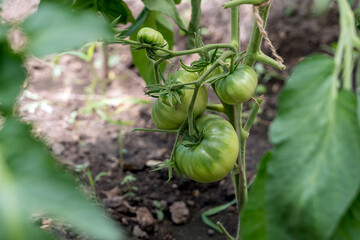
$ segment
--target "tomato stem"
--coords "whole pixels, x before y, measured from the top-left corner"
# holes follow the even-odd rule
[[[138,131],[153,132],[157,132],[170,133],[178,133],[178,130],[173,130],[157,129],[153,129],[139,128],[135,128],[131,131],[135,132]]]
[[[164,60],[165,59],[160,59],[156,61],[152,61],[153,63],[154,72],[155,84],[159,84],[161,83],[159,75],[159,66]]]
[[[263,97],[259,97],[257,100],[257,101],[259,105],[255,104],[254,103],[254,107],[253,107],[249,117],[246,122],[243,129],[247,132],[249,132],[252,125],[256,118],[256,116],[258,112],[263,101]]]
[[[192,11],[188,29],[189,33],[188,38],[188,49],[190,49],[194,48],[196,39],[195,38],[195,33],[197,33],[199,28],[201,15],[201,0],[191,0]]]
[[[236,54],[240,48],[240,36],[239,17],[239,6],[235,6],[231,8],[231,42],[237,49]]]
[[[338,0],[339,9],[340,15],[340,27],[341,29],[340,36],[334,59],[335,65],[335,70],[333,76],[333,82],[335,86],[341,69],[342,71],[343,88],[348,90],[352,90],[352,80],[353,64],[353,60],[352,51],[353,47],[359,48],[360,41],[357,35],[355,28],[355,18],[350,6],[348,2],[343,0]]]
[[[217,222],[217,226],[219,227],[221,231],[225,236],[227,240],[234,240],[234,239],[227,231],[223,225],[219,222]]]
[[[126,44],[140,48],[147,48],[155,50],[160,50],[168,54],[164,56],[158,56],[163,58],[164,59],[168,59],[181,56],[194,54],[202,52],[206,52],[213,49],[220,48],[226,48],[233,51],[233,52],[237,52],[237,46],[235,46],[231,43],[226,43],[210,44],[197,48],[187,50],[177,51],[168,50],[161,47],[139,42],[138,41],[124,39],[120,39],[113,41],[108,41],[107,44],[114,43]]]
[[[279,64],[276,60],[266,55],[261,51],[259,51],[254,55],[256,60],[263,63],[271,66],[280,70],[284,70],[286,67],[286,66],[282,64],[280,66]]]
[[[194,106],[196,99],[200,86],[200,84],[196,84],[195,86],[195,90],[194,90],[193,94],[188,110],[188,117],[189,131],[189,135],[191,136],[195,136],[196,134],[195,126],[194,125],[195,121],[194,116]]]
[[[260,31],[255,18],[253,25],[252,31],[249,43],[247,50],[247,57],[245,60],[245,64],[252,67],[256,60],[256,55],[261,52],[260,48],[263,37],[263,36]],[[264,23],[265,26],[266,24],[268,15],[271,3],[268,6],[262,7],[259,8],[259,13]]]
[[[206,109],[214,111],[221,113],[224,113],[224,105],[222,104],[208,104],[206,108]]]
[[[268,1],[269,0],[236,0],[232,1],[225,3],[222,5],[224,9],[225,9],[229,8],[234,7],[245,4],[251,4],[256,5],[264,3]]]

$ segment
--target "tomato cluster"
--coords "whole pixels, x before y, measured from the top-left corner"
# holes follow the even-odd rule
[[[212,56],[210,61],[206,60],[200,58],[195,64],[187,68],[181,63],[185,70],[178,70],[164,81],[163,88],[160,88],[157,99],[152,108],[152,120],[159,129],[173,130],[178,128],[182,137],[179,143],[175,146],[175,150],[172,158],[177,168],[184,174],[196,181],[201,182],[212,182],[217,181],[225,177],[233,168],[238,157],[239,147],[238,136],[230,122],[219,116],[211,114],[203,116],[207,106],[207,88],[203,84],[198,90],[193,107],[194,125],[196,132],[195,136],[188,136],[189,132],[187,128],[180,128],[188,117],[190,104],[193,97],[195,85],[185,83],[195,83],[212,65],[216,58],[217,50],[210,50],[208,54]],[[257,75],[253,69],[247,65],[233,63],[237,61],[226,60],[227,63],[235,65],[231,67],[216,67],[207,77],[207,79],[211,78],[215,80],[212,85],[218,97],[223,104],[234,105],[248,101],[254,93],[258,82]],[[138,41],[144,43],[159,47],[166,48],[167,43],[161,33],[153,29],[147,28],[143,28],[138,33]],[[178,88],[171,88],[174,86],[181,86]],[[157,49],[157,54],[161,51]]]

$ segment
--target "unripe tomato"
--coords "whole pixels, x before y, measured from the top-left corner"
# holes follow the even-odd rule
[[[158,31],[148,27],[143,27],[145,28],[140,29],[137,34],[137,38],[139,42],[149,44],[161,46],[165,45],[165,40],[162,34]]]
[[[175,4],[180,4],[181,2],[181,0],[174,0]]]
[[[175,129],[179,128],[187,116],[188,108],[190,104],[194,90],[192,89],[187,89],[183,88],[181,91],[180,96],[181,103],[179,103],[174,99],[173,104],[174,108],[169,104],[169,100],[166,96],[160,97],[154,104],[152,108],[152,119],[156,126],[160,129]],[[199,90],[194,106],[194,113],[195,117],[201,116],[204,112],[206,108],[207,104],[207,90],[205,86],[201,86]],[[184,83],[189,82],[196,81],[198,77],[196,73],[192,73],[185,71],[177,71],[174,76],[174,81],[177,83]],[[192,84],[187,87],[194,87]]]
[[[160,56],[164,56],[168,54],[164,51],[160,50],[155,50],[155,52],[154,50],[155,54],[159,55]],[[169,48],[168,42],[165,40],[164,41],[164,46],[163,44],[162,48],[168,50]]]
[[[222,118],[213,114],[209,114],[201,117],[196,120],[196,128],[202,133],[202,137],[199,143],[195,146],[191,146],[191,142],[187,140],[182,140],[178,146],[175,153],[175,162],[180,171],[195,181],[204,183],[217,181],[225,177],[232,169],[238,157],[239,145],[237,134],[233,127],[229,122]]]
[[[234,72],[229,75],[224,79],[217,81],[215,85],[215,90],[219,98],[224,102],[232,105],[242,103],[247,101],[251,98],[255,91],[257,86],[258,80],[256,72],[250,67],[246,65],[240,64],[235,70]]]
[[[148,44],[155,45],[164,49],[168,50],[169,48],[168,42],[164,39],[163,35],[158,31],[151,28],[145,27],[138,31],[137,38],[139,42]],[[159,50],[155,50],[154,53],[160,56],[164,56],[168,54],[167,53],[163,51]]]

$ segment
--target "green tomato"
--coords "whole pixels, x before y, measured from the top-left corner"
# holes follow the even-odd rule
[[[137,38],[139,42],[148,44],[155,45],[164,49],[168,50],[169,48],[168,42],[164,39],[163,35],[158,31],[151,28],[145,27],[138,31]],[[154,53],[160,56],[164,56],[168,54],[167,53],[163,51],[159,50],[155,50]]]
[[[165,45],[166,42],[162,34],[158,31],[148,27],[143,27],[145,28],[140,29],[137,34],[137,38],[139,42],[148,44],[157,45],[161,47]]]
[[[181,2],[181,0],[174,0],[175,4],[180,4]]]
[[[228,104],[232,105],[242,103],[247,101],[251,98],[255,91],[257,86],[258,80],[256,72],[250,67],[246,65],[240,64],[235,70],[234,72],[229,75],[224,79],[217,81],[215,85],[215,90],[220,100]]]
[[[231,124],[221,117],[210,114],[196,120],[196,128],[203,134],[199,144],[191,146],[191,142],[187,140],[182,140],[178,146],[175,153],[175,162],[180,171],[195,181],[205,183],[218,181],[226,176],[232,169],[237,159],[239,148],[239,142],[236,132]]]
[[[186,118],[188,112],[188,108],[190,104],[194,90],[192,89],[187,89],[183,88],[181,91],[180,96],[181,103],[176,102],[174,98],[173,105],[174,107],[170,106],[168,98],[165,96],[159,98],[154,104],[152,108],[152,119],[156,126],[160,129],[175,129],[179,128]],[[194,113],[195,117],[201,116],[204,112],[206,108],[207,104],[207,90],[205,86],[201,86],[199,90],[194,106]],[[192,73],[185,71],[177,71],[174,76],[175,83],[184,83],[189,82],[196,81],[198,77],[196,73]],[[194,87],[192,84],[187,87]]]
[[[155,50],[155,54],[156,54],[160,56],[164,56],[168,54],[164,51],[160,50]],[[163,44],[162,48],[168,50],[169,48],[168,42],[165,40],[164,41],[164,46]]]

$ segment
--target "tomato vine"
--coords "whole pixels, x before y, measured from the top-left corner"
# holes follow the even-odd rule
[[[203,43],[199,34],[195,33],[195,41],[189,40],[189,44],[192,48],[188,50],[176,51],[165,48],[163,38],[155,30],[143,28],[138,33],[138,41],[119,38],[113,42],[130,45],[136,49],[146,49],[147,56],[152,64],[154,71],[155,85],[147,85],[152,95],[161,95],[161,77],[160,64],[174,58],[198,53],[200,59],[192,63],[189,67],[184,65],[180,60],[180,64],[186,71],[198,72],[199,76],[197,80],[192,80],[184,82],[177,82],[168,87],[166,100],[172,103],[181,100],[177,93],[171,94],[172,90],[184,91],[180,89],[192,86],[193,90],[192,97],[187,112],[187,116],[181,124],[177,125],[177,130],[153,129],[135,129],[135,131],[143,130],[147,131],[176,133],[177,135],[170,159],[160,164],[156,170],[169,166],[169,180],[171,177],[173,168],[182,178],[182,172],[198,181],[218,181],[220,175],[213,175],[211,166],[204,172],[205,163],[200,163],[202,158],[199,153],[189,155],[197,145],[201,143],[202,127],[199,128],[194,111],[194,107],[198,97],[200,88],[207,84],[211,85],[222,104],[208,105],[207,109],[215,110],[226,115],[236,134],[239,147],[231,150],[238,160],[231,163],[226,173],[231,172],[234,184],[239,212],[247,200],[247,186],[245,168],[245,147],[249,132],[262,102],[262,98],[253,99],[256,103],[247,122],[243,125],[242,116],[242,103],[248,101],[254,93],[257,83],[257,75],[251,68],[255,61],[259,61],[280,69],[286,68],[275,53],[276,60],[263,54],[260,48],[263,37],[270,42],[264,29],[270,7],[272,1],[251,1],[235,0],[224,4],[223,8],[231,8],[231,43],[207,44]],[[239,6],[243,4],[253,4],[256,17],[253,26],[250,42],[246,51],[240,52],[240,35]],[[170,121],[165,117],[166,113],[174,118],[179,111],[178,107],[167,106],[171,108],[160,118],[154,116],[158,115],[158,110],[152,113],[156,125],[160,128],[168,128]],[[194,8],[189,30],[196,31],[198,24],[198,14],[196,10],[200,1],[192,1]],[[233,239],[219,222],[218,224],[228,239]],[[236,239],[240,239],[241,231],[239,213],[239,224]],[[159,106],[165,99],[159,98],[154,105]],[[198,139],[193,144],[190,144],[192,139]],[[230,86],[232,84],[238,84],[238,88]],[[213,151],[220,148],[213,145]],[[164,125],[160,126],[160,121],[164,121]],[[180,147],[185,140],[185,147]],[[230,100],[229,96],[238,100]],[[226,51],[217,51],[224,48]],[[193,159],[192,155],[199,156]],[[163,79],[165,86],[167,80]],[[224,140],[218,140],[218,144]],[[185,160],[180,162],[179,158]],[[234,81],[230,85],[229,81]],[[183,151],[179,149],[189,149]],[[184,152],[179,155],[179,151]]]

